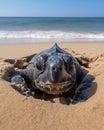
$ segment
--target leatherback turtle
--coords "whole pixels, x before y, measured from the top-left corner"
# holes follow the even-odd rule
[[[53,44],[55,45],[51,48],[47,50],[41,52],[35,55],[31,60],[28,65],[25,69],[20,69],[19,71],[15,71],[11,78],[12,85],[23,94],[26,95],[30,94],[31,92],[36,90],[37,88],[45,93],[55,95],[59,95],[70,92],[72,89],[76,90],[81,82],[85,74],[82,70],[79,64],[75,58],[70,54],[62,49],[56,44]]]

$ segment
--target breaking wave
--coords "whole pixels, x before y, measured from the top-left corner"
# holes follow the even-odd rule
[[[89,33],[75,32],[55,31],[0,31],[0,39],[31,39],[35,41],[36,40],[45,41],[50,40],[50,41],[54,40],[58,41],[58,40],[63,42],[68,41],[68,42],[73,41],[104,41],[104,33]]]

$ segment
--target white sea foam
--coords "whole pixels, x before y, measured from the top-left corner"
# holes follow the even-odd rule
[[[0,39],[16,39],[14,38],[19,39],[28,39],[44,41],[50,40],[69,41],[69,42],[72,41],[104,41],[104,33],[88,33],[72,32],[56,31],[0,31]]]

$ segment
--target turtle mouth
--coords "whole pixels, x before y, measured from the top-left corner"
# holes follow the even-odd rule
[[[73,83],[68,81],[63,82],[59,83],[55,83],[47,82],[45,83],[41,81],[37,82],[39,81],[35,81],[35,84],[37,88],[44,92],[48,94],[57,95],[61,94],[68,91],[73,87]]]

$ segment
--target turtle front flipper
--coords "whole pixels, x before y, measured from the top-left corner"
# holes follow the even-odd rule
[[[73,99],[73,104],[78,103],[76,102],[81,102],[85,101],[90,97],[91,97],[94,92],[95,91],[96,91],[92,84],[93,84],[94,77],[88,74],[83,78],[83,79],[79,86],[76,90],[76,93]]]
[[[11,86],[22,94],[26,96],[30,96],[31,95],[31,91],[30,88],[29,88],[27,83],[26,80],[25,75],[24,77],[23,73],[19,72],[17,72],[12,76],[11,81]]]

